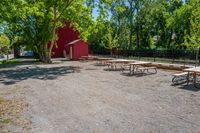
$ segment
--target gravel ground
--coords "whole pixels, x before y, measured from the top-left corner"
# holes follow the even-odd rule
[[[28,109],[26,113],[30,116],[32,122],[30,132],[37,133],[74,133],[78,132],[85,133],[130,133],[137,132],[148,133],[153,132],[188,133],[188,132],[195,133],[200,132],[200,90],[195,89],[192,85],[186,86],[172,86],[171,84],[172,72],[158,70],[158,74],[146,75],[143,76],[139,75],[128,76],[124,75],[119,71],[105,71],[103,66],[95,66],[94,62],[57,62],[56,64],[48,65],[20,65],[10,68],[0,68],[0,91],[4,88],[12,87],[16,86],[21,87],[20,92],[27,101],[28,105]]]

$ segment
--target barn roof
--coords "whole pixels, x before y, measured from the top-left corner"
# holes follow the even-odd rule
[[[82,39],[77,39],[73,41],[68,43],[68,45],[73,45],[80,41]]]

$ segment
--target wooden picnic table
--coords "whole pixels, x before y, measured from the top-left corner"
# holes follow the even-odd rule
[[[143,62],[139,61],[137,62],[129,63],[130,69],[130,74],[134,73],[136,68],[139,66],[144,65],[148,65],[152,63],[148,62]]]
[[[110,66],[112,69],[116,69],[117,65],[118,64],[122,64],[120,65],[127,64],[132,62],[136,62],[133,60],[119,59],[115,59],[113,60],[109,60],[105,62],[109,64],[108,67]]]
[[[104,64],[105,66],[106,61],[111,60],[113,59],[111,58],[97,58],[97,64]]]
[[[86,59],[97,59],[99,57],[95,56],[89,55],[87,56],[81,56],[81,58]]]
[[[187,80],[187,84],[189,84],[189,76],[191,72],[193,76],[193,85],[197,88],[198,88],[196,83],[197,75],[198,74],[200,74],[200,67],[195,67],[191,68],[188,68],[183,70],[183,71],[188,72]]]

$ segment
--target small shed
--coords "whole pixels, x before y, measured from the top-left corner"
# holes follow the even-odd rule
[[[83,56],[88,56],[88,43],[80,39],[77,39],[73,41],[68,43],[66,47],[66,49],[69,49],[69,58],[72,60],[77,60]]]

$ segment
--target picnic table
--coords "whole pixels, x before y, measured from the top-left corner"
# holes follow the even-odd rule
[[[97,59],[99,57],[95,56],[87,55],[89,56],[81,56],[80,60],[81,59],[87,59],[88,60],[93,59]]]
[[[97,58],[97,64],[105,65],[106,61],[111,60],[113,59],[111,58]]]
[[[120,59],[117,59],[113,60],[109,60],[105,62],[108,64],[108,68],[110,65],[111,69],[116,69],[117,68],[117,64],[124,65],[122,64],[127,64],[132,62],[136,62],[133,60]]]
[[[192,68],[184,69],[185,72],[188,72],[187,80],[187,84],[189,84],[189,76],[191,72],[193,76],[193,83],[194,87],[198,88],[196,83],[197,75],[198,74],[200,74],[200,67],[194,67]]]
[[[129,63],[130,69],[130,74],[133,74],[138,67],[139,66],[152,64],[149,62],[143,62],[139,61],[137,62]]]

